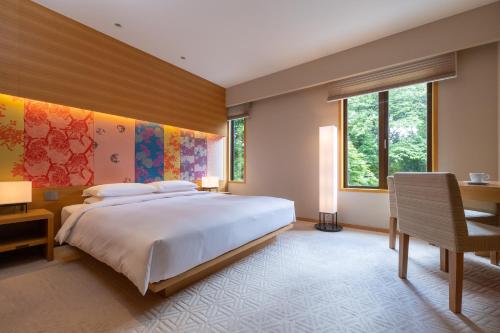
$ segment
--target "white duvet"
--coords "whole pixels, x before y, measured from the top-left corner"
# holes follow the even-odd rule
[[[135,284],[142,294],[146,293],[149,283],[157,282],[177,275],[295,221],[294,203],[288,200],[271,197],[229,195],[206,192],[191,192],[185,192],[144,195],[140,198],[119,198],[81,206],[68,217],[55,238],[60,243],[66,242],[81,249],[126,276]]]

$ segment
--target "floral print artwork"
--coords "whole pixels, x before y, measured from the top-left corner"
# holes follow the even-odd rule
[[[181,130],[181,144],[180,155],[181,161],[180,166],[181,180],[191,181],[195,181],[194,167],[195,155],[194,157],[195,148],[195,144],[194,131]]]
[[[204,133],[186,130],[181,130],[180,137],[180,177],[182,180],[193,181],[197,181],[207,174],[207,135]]]
[[[89,186],[96,184],[123,182],[149,182],[153,181],[182,179],[197,182],[208,173],[209,165],[211,169],[222,169],[223,158],[221,154],[208,154],[215,144],[211,141],[222,139],[215,135],[121,117],[38,101],[0,94],[0,181],[17,180],[30,180],[36,188],[52,187]]]
[[[37,101],[25,100],[24,111],[24,161],[23,165],[24,179],[33,181],[33,187],[60,187],[93,184],[93,114],[88,111]]]
[[[0,154],[1,158],[0,163],[0,174],[3,181],[12,180],[23,180],[24,175],[22,166],[24,149],[24,100],[20,98],[0,94]]]
[[[128,118],[94,112],[94,160],[95,158],[94,170],[95,174],[94,179],[95,184],[115,183],[124,182],[133,182],[135,179],[135,120]]]
[[[164,178],[164,135],[162,126],[154,123],[140,121],[136,121],[135,132],[135,181],[137,182],[144,183],[163,180]]]
[[[165,180],[176,180],[180,179],[180,129],[172,126],[164,126],[164,152]]]
[[[195,136],[194,159],[194,180],[198,180],[207,175],[207,138],[206,134],[199,132],[195,132]]]

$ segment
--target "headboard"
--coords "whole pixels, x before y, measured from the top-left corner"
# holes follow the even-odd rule
[[[54,228],[56,233],[60,229],[61,225],[61,212],[63,207],[70,205],[79,204],[83,203],[82,191],[88,187],[84,186],[72,186],[74,187],[56,188],[34,188],[33,190],[32,203],[28,205],[28,209],[40,208],[44,208],[54,213]],[[59,198],[54,201],[45,201],[44,193],[48,191],[54,191],[58,192]]]

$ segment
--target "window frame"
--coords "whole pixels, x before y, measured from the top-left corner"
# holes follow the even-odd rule
[[[228,136],[229,140],[228,149],[228,182],[231,183],[243,184],[246,183],[247,175],[247,121],[246,117],[242,118],[228,119]],[[243,127],[243,138],[244,142],[243,153],[244,162],[243,167],[243,180],[234,180],[233,177],[233,158],[234,142],[233,138],[234,134],[233,121],[243,119],[244,122]]]
[[[339,187],[341,191],[366,192],[387,192],[387,178],[389,170],[389,114],[388,105],[389,89],[384,91],[378,92],[379,102],[379,109],[378,114],[379,122],[378,126],[379,130],[378,146],[379,150],[379,187],[361,186],[348,185],[348,174],[347,165],[348,154],[347,121],[347,110],[348,106],[347,97],[339,102],[339,122],[341,130],[339,145],[340,143],[339,151],[341,156],[340,160],[342,164],[339,170],[340,175],[339,180]],[[438,82],[427,82],[427,89],[427,172],[433,171],[437,170],[437,102]]]

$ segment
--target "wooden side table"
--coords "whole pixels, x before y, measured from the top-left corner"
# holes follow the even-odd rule
[[[8,225],[15,226],[21,226],[20,223],[26,224],[29,223],[36,224],[40,223],[43,224],[39,229],[45,232],[34,232],[29,228],[18,228],[18,230],[11,228],[7,231],[1,233],[3,234],[0,240],[0,253],[34,246],[45,245],[45,255],[47,260],[49,261],[53,260],[54,236],[54,217],[53,213],[45,209],[34,209],[24,213],[20,213],[0,215],[0,227],[9,227]]]

